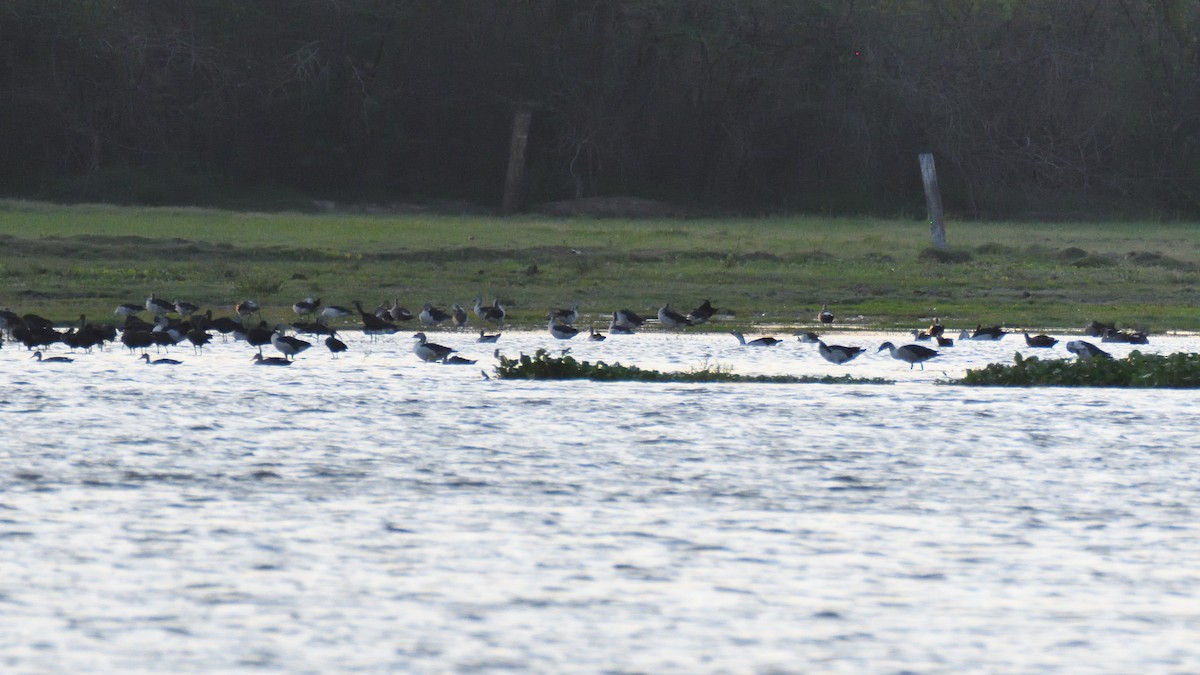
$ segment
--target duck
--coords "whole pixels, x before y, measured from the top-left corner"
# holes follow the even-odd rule
[[[321,305],[321,298],[316,298],[308,297],[294,303],[292,307],[295,314],[303,318],[314,314]]]
[[[938,356],[938,352],[921,345],[911,344],[897,348],[889,341],[882,344],[877,351],[878,352],[889,350],[892,358],[904,361],[910,364],[910,371],[914,365],[920,363],[922,366],[922,370],[924,370],[923,362]]]
[[[1047,335],[1041,334],[1034,336],[1030,336],[1027,332],[1023,332],[1024,339],[1027,346],[1033,348],[1052,348],[1060,341]]]
[[[419,315],[420,321],[425,324],[431,326],[436,326],[450,320],[452,317],[444,311],[436,307],[431,303],[425,303]]]
[[[556,320],[565,325],[572,325],[578,320],[579,314],[579,302],[572,302],[570,309],[562,309],[554,308],[550,309],[546,318]]]
[[[757,347],[770,347],[780,343],[783,341],[772,337],[761,337],[753,340],[747,341],[741,332],[734,330],[729,333],[737,338],[739,342],[742,346]]]
[[[657,317],[660,323],[667,328],[675,328],[684,327],[692,325],[690,321],[684,316],[671,310],[669,303],[659,309],[657,313]]]
[[[798,339],[801,343],[812,344],[820,342],[820,338],[817,333],[809,331],[805,331],[797,334]]]
[[[939,347],[950,347],[954,346],[954,339],[945,337],[942,335],[935,335],[934,339]]]
[[[818,350],[820,355],[831,363],[839,365],[849,362],[861,354],[865,352],[865,348],[837,345],[827,345],[822,341],[818,340]]]
[[[927,331],[918,329],[913,329],[911,332],[914,340],[919,341],[927,341],[931,340],[934,336]]]
[[[40,362],[49,363],[68,363],[73,362],[74,359],[64,356],[58,356],[44,357],[43,351],[39,350],[34,352],[33,358]]]
[[[325,345],[332,355],[332,358],[337,359],[340,353],[348,351],[348,346],[342,341],[336,337],[336,331],[331,331],[330,335],[324,341]]]
[[[817,320],[822,324],[828,325],[833,323],[834,319],[833,312],[829,311],[826,304],[823,304],[821,310],[817,315]]]
[[[144,360],[147,365],[178,365],[182,363],[182,361],[170,358],[160,358],[152,360],[151,359],[148,354],[143,353],[139,360]]]
[[[483,343],[493,343],[497,342],[500,338],[502,334],[486,334],[482,328],[479,333],[479,337],[476,342]]]
[[[719,311],[711,305],[710,300],[705,299],[700,305],[687,314],[687,319],[691,325],[699,325],[707,322]]]
[[[468,318],[465,308],[461,304],[455,303],[451,305],[451,312],[452,322],[455,327],[461,329],[466,325]]]
[[[455,355],[451,355],[441,360],[444,365],[472,365],[476,363],[476,360],[462,357]]]
[[[271,344],[289,360],[293,360],[296,355],[310,348],[312,343],[282,334],[278,328],[271,336]]]
[[[429,342],[424,332],[418,332],[411,337],[419,342],[414,346],[414,353],[425,362],[433,362],[441,360],[447,357],[456,350],[445,346]]]
[[[605,335],[596,331],[594,327],[590,327],[589,338],[590,341],[603,341],[607,338]]]
[[[943,336],[945,328],[938,317],[935,317],[932,321],[930,325],[925,331],[928,334],[933,337]]]
[[[255,365],[270,366],[290,366],[293,362],[287,358],[275,357],[265,357],[260,353],[256,353],[253,358]]]
[[[1073,340],[1066,343],[1065,348],[1081,360],[1086,360],[1094,358],[1105,359],[1111,359],[1112,355],[1093,344],[1083,340]]]
[[[554,338],[562,340],[572,339],[579,334],[580,330],[572,326],[564,325],[551,318],[548,326],[549,332]]]

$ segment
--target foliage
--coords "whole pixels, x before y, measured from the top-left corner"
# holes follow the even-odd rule
[[[391,201],[399,199],[499,201],[514,106],[532,105],[534,121],[528,144],[528,202],[631,193],[744,211],[921,213],[915,157],[924,150],[937,155],[947,212],[977,215],[1113,215],[1113,207],[1155,214],[1200,214],[1200,101],[1199,14],[1193,0],[1110,2],[748,0],[740,3],[661,0],[396,2],[392,0],[131,2],[8,0],[0,4],[0,148],[0,184],[8,194],[131,203],[224,203],[254,198],[277,207],[308,198]]]
[[[710,365],[684,372],[665,372],[603,362],[578,361],[569,355],[554,358],[545,349],[540,349],[531,356],[524,353],[514,359],[497,354],[498,364],[495,372],[502,379],[562,380],[571,379],[586,379],[594,381],[625,381],[703,383],[708,382],[860,384],[893,384],[890,380],[875,378],[856,378],[848,375],[813,377],[785,376],[752,376],[738,375],[726,368]]]
[[[1188,353],[1176,353],[1168,355],[1148,355],[1135,350],[1124,359],[1040,359],[1036,357],[1025,358],[1019,353],[1015,354],[1013,365],[991,364],[981,370],[969,370],[965,376],[953,384],[999,386],[1135,387],[1170,388],[1200,388],[1200,354]]]

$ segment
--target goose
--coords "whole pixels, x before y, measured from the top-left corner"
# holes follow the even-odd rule
[[[145,310],[145,307],[140,305],[129,303],[119,305],[112,314],[124,317],[132,316],[136,315]]]
[[[353,304],[359,312],[363,323],[363,333],[374,337],[380,335],[390,335],[399,331],[399,328],[393,324],[373,314],[366,312],[362,306],[361,301],[355,300]]]
[[[834,316],[832,312],[828,310],[827,305],[823,304],[821,310],[816,317],[819,322],[826,325],[832,324],[834,320]]]
[[[849,362],[864,352],[865,348],[836,345],[827,345],[822,341],[817,341],[819,354],[831,363],[840,365]]]
[[[1101,337],[1108,331],[1115,331],[1116,329],[1115,323],[1105,323],[1095,320],[1091,320],[1087,326],[1085,326],[1084,333],[1091,337]]]
[[[321,298],[316,298],[308,297],[294,303],[292,307],[295,314],[300,317],[306,317],[315,313],[321,304]]]
[[[193,344],[194,352],[202,352],[204,346],[208,344],[211,340],[211,335],[205,331],[193,327],[185,333],[186,339]]]
[[[1060,341],[1047,335],[1041,334],[1031,337],[1027,332],[1023,332],[1024,339],[1027,346],[1033,348],[1052,348]]]
[[[592,341],[604,341],[607,337],[601,333],[597,332],[594,327],[590,327],[589,340]]]
[[[941,347],[952,347],[954,344],[954,339],[945,337],[939,334],[934,337],[938,346]]]
[[[619,335],[629,335],[634,333],[634,327],[620,322],[618,316],[618,312],[613,312],[612,319],[610,322],[608,329],[610,334]]]
[[[806,331],[801,333],[797,334],[798,339],[801,343],[812,344],[820,342],[819,334],[810,331]]]
[[[147,330],[127,330],[122,333],[121,342],[132,352],[137,349],[145,350],[154,343],[152,333]]]
[[[312,343],[282,334],[278,328],[271,336],[270,340],[272,345],[288,359],[294,359],[295,355],[299,354],[311,347]]]
[[[657,313],[657,317],[659,321],[664,327],[671,328],[676,328],[690,326],[690,321],[684,316],[671,310],[668,303],[659,309]]]
[[[486,334],[484,330],[481,328],[477,342],[482,343],[494,343],[498,341],[501,336],[499,333],[495,334]]]
[[[646,319],[631,310],[625,309],[621,309],[613,312],[613,324],[630,329],[630,333],[634,329],[639,328],[645,323]]]
[[[148,354],[143,353],[139,360],[144,360],[147,365],[178,365],[182,363],[181,361],[169,358],[160,358],[152,360],[151,359]]]
[[[568,325],[572,325],[578,320],[579,314],[579,303],[574,301],[569,309],[550,309],[547,318],[558,321],[563,324]]]
[[[322,323],[318,322],[294,322],[290,324],[290,328],[297,334],[316,335],[323,335],[327,336],[333,333],[333,329]]]
[[[175,312],[181,316],[188,317],[198,312],[200,308],[198,305],[187,301],[175,300],[173,304]]]
[[[1106,329],[1101,338],[1101,342],[1136,344],[1149,344],[1148,338],[1145,332],[1141,331],[1122,331],[1114,329]]]
[[[579,334],[580,330],[574,327],[561,324],[551,318],[548,327],[550,333],[555,339],[565,340],[573,338]]]
[[[783,342],[773,337],[761,337],[750,341],[746,341],[742,333],[735,330],[729,333],[737,338],[739,342],[742,346],[757,347],[770,347]]]
[[[155,316],[164,315],[175,311],[174,304],[158,298],[153,293],[145,300],[145,308]]]
[[[1067,342],[1065,347],[1068,351],[1076,355],[1078,359],[1085,360],[1094,358],[1107,359],[1112,359],[1111,355],[1093,344],[1082,340],[1074,340]]]
[[[1001,340],[1006,333],[1000,326],[983,327],[978,325],[970,337],[972,340]]]
[[[63,356],[58,356],[44,357],[43,352],[39,350],[34,352],[33,358],[39,361],[48,363],[52,362],[57,363],[66,363],[73,362],[74,359]]]
[[[260,321],[259,325],[247,330],[245,340],[250,346],[257,347],[261,356],[263,345],[271,344],[274,333],[267,325],[266,321]]]
[[[445,358],[455,351],[454,349],[441,345],[429,342],[424,332],[418,332],[411,337],[419,342],[414,346],[414,353],[422,360],[426,362],[434,362]]]
[[[239,315],[243,321],[247,320],[250,316],[261,312],[261,307],[257,301],[246,299],[235,304],[235,313]]]
[[[348,350],[347,345],[342,341],[336,337],[336,332],[331,331],[330,335],[324,341],[326,346],[334,359],[338,358],[339,354]]]
[[[260,353],[256,353],[253,358],[255,365],[268,366],[290,366],[293,362],[285,358],[277,357],[265,357]]]
[[[687,319],[691,325],[699,325],[707,322],[715,315],[718,310],[712,306],[709,300],[705,299],[700,305],[687,314]]]
[[[923,362],[938,356],[938,352],[923,346],[914,344],[905,345],[899,348],[895,347],[891,342],[884,342],[877,351],[889,350],[892,357],[893,358],[910,363],[910,371],[914,365],[920,363],[924,371]]]
[[[339,320],[352,316],[351,310],[341,306],[327,306],[320,312],[318,320],[323,321]]]
[[[422,310],[419,315],[421,322],[430,326],[435,326],[445,322],[452,318],[448,313],[436,307],[431,303],[425,303]]]
[[[930,332],[923,330],[915,329],[911,331],[914,340],[919,341],[929,341],[933,336]]]
[[[484,306],[482,303],[482,296],[476,296],[474,306],[474,311],[478,318],[493,324],[500,324],[506,319],[506,310],[502,307],[498,298],[494,299],[492,306]]]
[[[394,322],[404,322],[413,320],[415,317],[411,311],[400,305],[397,298],[388,310],[388,316],[380,318],[389,319]]]
[[[454,303],[451,307],[452,322],[456,328],[462,328],[466,325],[468,317],[465,308],[460,304]]]

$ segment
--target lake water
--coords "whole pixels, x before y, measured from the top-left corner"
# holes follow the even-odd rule
[[[794,337],[774,348],[742,348],[731,336],[651,333],[561,344],[543,333],[508,333],[495,345],[476,345],[469,333],[430,336],[481,360],[473,367],[419,363],[408,332],[373,342],[350,334],[351,352],[335,361],[319,346],[288,368],[253,367],[246,344],[217,342],[201,356],[174,347],[182,366],[146,366],[122,349],[78,355],[72,364],[37,363],[12,343],[0,350],[0,671],[16,673],[103,672],[728,672],[733,673],[1200,672],[1200,412],[1195,391],[938,387],[934,381],[1027,351],[1017,336],[994,343],[959,343],[920,371],[873,351],[885,338],[901,344],[906,336],[845,334],[830,341],[873,348],[848,366],[831,366]],[[743,373],[841,374],[893,377],[897,385],[708,385],[501,381],[484,378],[495,346],[509,355],[565,345],[578,357],[669,370],[719,365]],[[1153,337],[1149,352],[1200,351],[1195,337]]]

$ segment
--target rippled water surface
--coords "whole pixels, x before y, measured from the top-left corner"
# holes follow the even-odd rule
[[[215,344],[201,357],[176,347],[180,366],[145,366],[123,350],[77,355],[73,364],[38,363],[10,343],[0,350],[0,549],[0,670],[7,672],[385,671],[424,672],[1200,672],[1200,473],[1197,392],[1078,389],[993,389],[938,386],[935,381],[993,361],[1009,361],[1021,339],[957,345],[922,371],[872,351],[846,367],[831,366],[794,339],[770,350],[742,348],[729,336],[638,335],[569,343],[575,356],[670,370],[724,365],[742,373],[845,373],[896,378],[897,385],[704,385],[502,381],[486,378],[493,345],[475,345],[470,335],[438,334],[434,338],[480,360],[476,367],[420,364],[405,333],[372,343],[352,335],[351,353],[337,361],[315,347],[290,368],[252,367],[245,344]],[[506,354],[564,346],[543,334],[510,334],[497,344]],[[1200,351],[1195,338],[1159,337],[1145,352]],[[843,335],[832,341],[873,346],[896,335]]]

